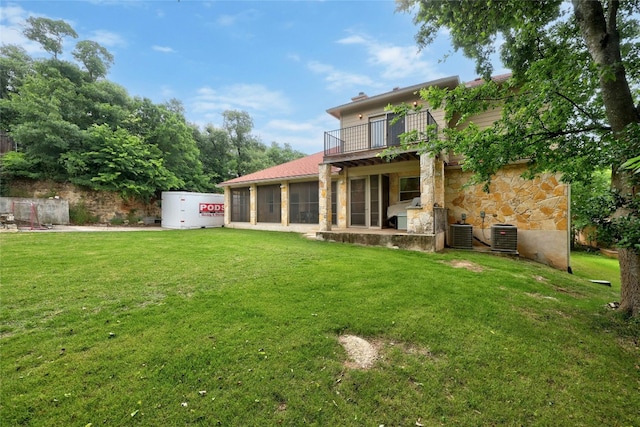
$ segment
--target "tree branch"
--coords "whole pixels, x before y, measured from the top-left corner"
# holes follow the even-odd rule
[[[582,107],[572,100],[565,95],[557,91],[554,91],[555,94],[564,99],[572,105],[592,121],[596,123],[598,121],[594,119],[591,114],[582,108]]]
[[[524,139],[537,137],[542,136],[550,138],[553,138],[561,136],[578,134],[583,133],[589,132],[597,130],[602,131],[612,131],[612,128],[608,126],[597,125],[593,125],[584,128],[563,130],[532,133],[527,135],[525,135]]]

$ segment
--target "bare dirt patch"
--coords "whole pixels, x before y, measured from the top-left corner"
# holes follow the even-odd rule
[[[338,338],[338,340],[347,353],[349,360],[345,362],[345,366],[352,369],[369,369],[374,365],[378,357],[380,345],[375,345],[364,339],[353,335],[343,335]]]
[[[448,264],[454,268],[462,268],[475,272],[481,272],[485,270],[479,265],[469,261],[463,260],[454,260],[448,263]]]
[[[422,356],[435,361],[436,359],[429,349],[419,347],[412,344],[393,342],[385,343],[378,339],[370,341],[354,335],[343,335],[338,338],[339,343],[343,346],[348,356],[348,360],[344,362],[345,367],[352,369],[357,369],[366,370],[372,368],[380,360],[384,359],[385,348],[398,348],[405,354],[417,356]]]
[[[525,294],[533,298],[540,299],[545,299],[549,300],[558,301],[558,299],[554,297],[550,296],[543,295],[538,293],[531,293],[525,292]]]

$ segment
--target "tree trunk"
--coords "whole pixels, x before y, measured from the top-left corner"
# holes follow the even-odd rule
[[[583,38],[592,58],[597,65],[600,73],[600,87],[607,117],[615,135],[619,135],[628,124],[640,122],[640,116],[634,105],[625,70],[621,60],[619,33],[617,29],[617,13],[619,0],[608,0],[606,15],[602,2],[589,0],[573,0],[574,12]],[[639,254],[632,249],[620,248],[621,292],[621,309],[635,316],[640,315],[640,270]],[[612,166],[612,188],[623,195],[632,194],[631,176],[618,168],[627,158],[622,158],[619,164]],[[618,217],[628,215],[628,211],[620,209],[614,214]]]
[[[631,249],[619,248],[618,251],[621,274],[621,282],[624,286],[621,286],[621,301],[619,309],[634,316],[640,316],[640,287],[639,283],[640,277],[640,255]]]

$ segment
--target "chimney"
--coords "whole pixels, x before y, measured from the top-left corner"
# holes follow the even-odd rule
[[[356,96],[351,98],[351,99],[353,102],[361,100],[368,98],[368,96],[363,92],[358,92],[360,93]]]

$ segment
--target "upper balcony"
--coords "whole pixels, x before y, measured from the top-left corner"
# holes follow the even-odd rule
[[[416,130],[424,133],[429,125],[435,125],[437,130],[437,124],[430,112],[425,110],[417,113],[409,114],[404,117],[399,117],[394,123],[395,114],[391,113],[377,119],[372,119],[367,123],[331,131],[325,132],[324,137],[324,152],[325,160],[331,162],[347,157],[363,155],[370,157],[390,147],[396,147],[400,145],[400,134]]]

